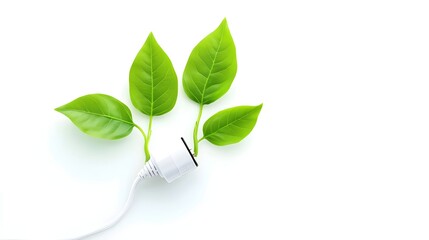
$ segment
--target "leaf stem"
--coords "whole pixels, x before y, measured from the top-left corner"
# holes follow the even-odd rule
[[[146,135],[144,131],[141,127],[134,123],[133,122],[134,127],[136,127],[142,134],[145,140],[146,140]]]
[[[152,127],[153,118],[152,114],[149,118],[149,124],[148,129],[147,133],[148,131],[147,137],[145,141],[145,145],[144,148],[146,157],[145,161],[147,162],[150,158],[149,145],[150,140],[152,131],[151,129]]]
[[[150,154],[148,145],[149,143],[151,133],[151,129],[152,116],[150,119],[148,134],[147,136],[144,131],[141,127],[134,123],[134,126],[140,131],[144,138],[144,143],[145,159],[146,163],[150,158]]]
[[[200,121],[202,114],[203,108],[203,104],[200,104],[198,117],[196,121],[193,134],[194,148],[194,156],[196,157],[198,154],[198,142],[199,144],[198,135],[198,130]]]
[[[201,138],[197,141],[200,142],[204,140],[206,138],[204,137]]]

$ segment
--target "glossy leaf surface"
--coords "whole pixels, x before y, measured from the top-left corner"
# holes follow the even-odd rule
[[[255,125],[262,107],[262,104],[257,106],[240,106],[227,109],[221,111],[215,114],[206,121],[203,127],[204,138],[203,138],[216,145],[222,146],[237,143],[243,139],[251,132]]]
[[[183,76],[183,84],[184,90],[188,97],[199,104],[209,104],[215,101],[224,95],[229,89],[235,77],[237,70],[236,48],[225,18],[218,28],[207,36],[200,42],[196,46],[192,51],[185,68]]]
[[[172,64],[169,58],[157,42],[153,34],[151,32],[146,41],[141,49],[138,53],[131,67],[129,75],[130,91],[130,95],[133,105],[144,114],[151,116],[156,116],[164,114],[170,111],[176,103],[178,91],[178,80]]]
[[[131,113],[128,107],[118,100],[110,96],[102,94],[90,94],[78,98],[62,106],[55,109],[57,111],[65,115],[83,132],[95,137],[107,139],[117,139],[122,138],[130,134],[134,126]]]

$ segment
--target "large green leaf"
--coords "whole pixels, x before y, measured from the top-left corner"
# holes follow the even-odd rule
[[[178,80],[172,64],[169,58],[157,42],[153,34],[151,32],[146,41],[141,49],[138,53],[131,67],[129,75],[130,89],[130,94],[133,105],[139,110],[145,114],[151,116],[155,116],[164,114],[170,111],[174,106],[176,102],[178,91]]]
[[[227,109],[221,111],[215,114],[206,121],[203,128],[204,137],[203,138],[216,145],[222,146],[231,144],[239,142],[247,136],[251,132],[255,125],[260,112],[262,107],[262,104],[257,106],[240,106]]]
[[[215,101],[224,95],[229,89],[233,81],[237,71],[236,48],[229,30],[226,19],[224,19],[218,28],[207,36],[193,49],[189,58],[183,74],[183,87],[188,97],[199,104],[209,104]]]
[[[57,111],[64,114],[66,116],[82,131],[92,136],[107,139],[117,139],[122,138],[130,134],[134,126],[131,113],[128,107],[118,100],[110,96],[102,94],[90,94],[78,98],[62,106],[55,109]]]

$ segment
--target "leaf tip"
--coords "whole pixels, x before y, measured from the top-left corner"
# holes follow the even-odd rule
[[[155,39],[153,32],[150,32],[147,39],[150,40],[148,39],[152,40]]]
[[[62,106],[58,107],[53,110],[61,113],[62,111]]]
[[[221,26],[227,26],[228,25],[226,17],[224,17],[220,25]]]
[[[146,42],[148,42],[152,45],[149,46],[155,45],[156,47],[158,44],[158,43],[153,33],[154,32],[150,32],[147,38]]]

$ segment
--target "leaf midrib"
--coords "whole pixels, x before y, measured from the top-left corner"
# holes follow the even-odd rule
[[[203,89],[201,99],[201,103],[199,104],[204,104],[204,100],[206,88],[208,83],[209,79],[211,76],[215,63],[217,56],[219,52],[220,46],[221,46],[224,35],[225,26],[223,26],[221,34],[221,36],[218,47],[216,50],[209,73],[206,78],[206,80]]]
[[[153,112],[154,106],[153,108],[154,102],[153,98],[154,94],[154,86],[153,69],[153,48],[152,43],[154,40],[154,36],[152,36],[150,41],[149,42],[151,56],[150,59],[151,79],[151,103],[150,116],[153,116]]]
[[[206,138],[214,134],[215,134],[221,130],[231,125],[236,122],[241,120],[249,115],[255,111],[257,109],[253,109],[247,113],[239,118],[236,119],[231,122],[226,124],[226,125],[219,128],[215,131],[209,134],[204,136],[204,138]]]
[[[79,110],[75,110],[73,109],[71,110],[64,110],[64,112],[70,111],[73,112],[78,112],[87,114],[97,116],[106,118],[110,120],[114,120],[122,122],[130,125],[134,125],[134,123],[133,122],[129,122],[122,119],[121,119],[111,116],[103,114],[102,114],[91,112]]]

